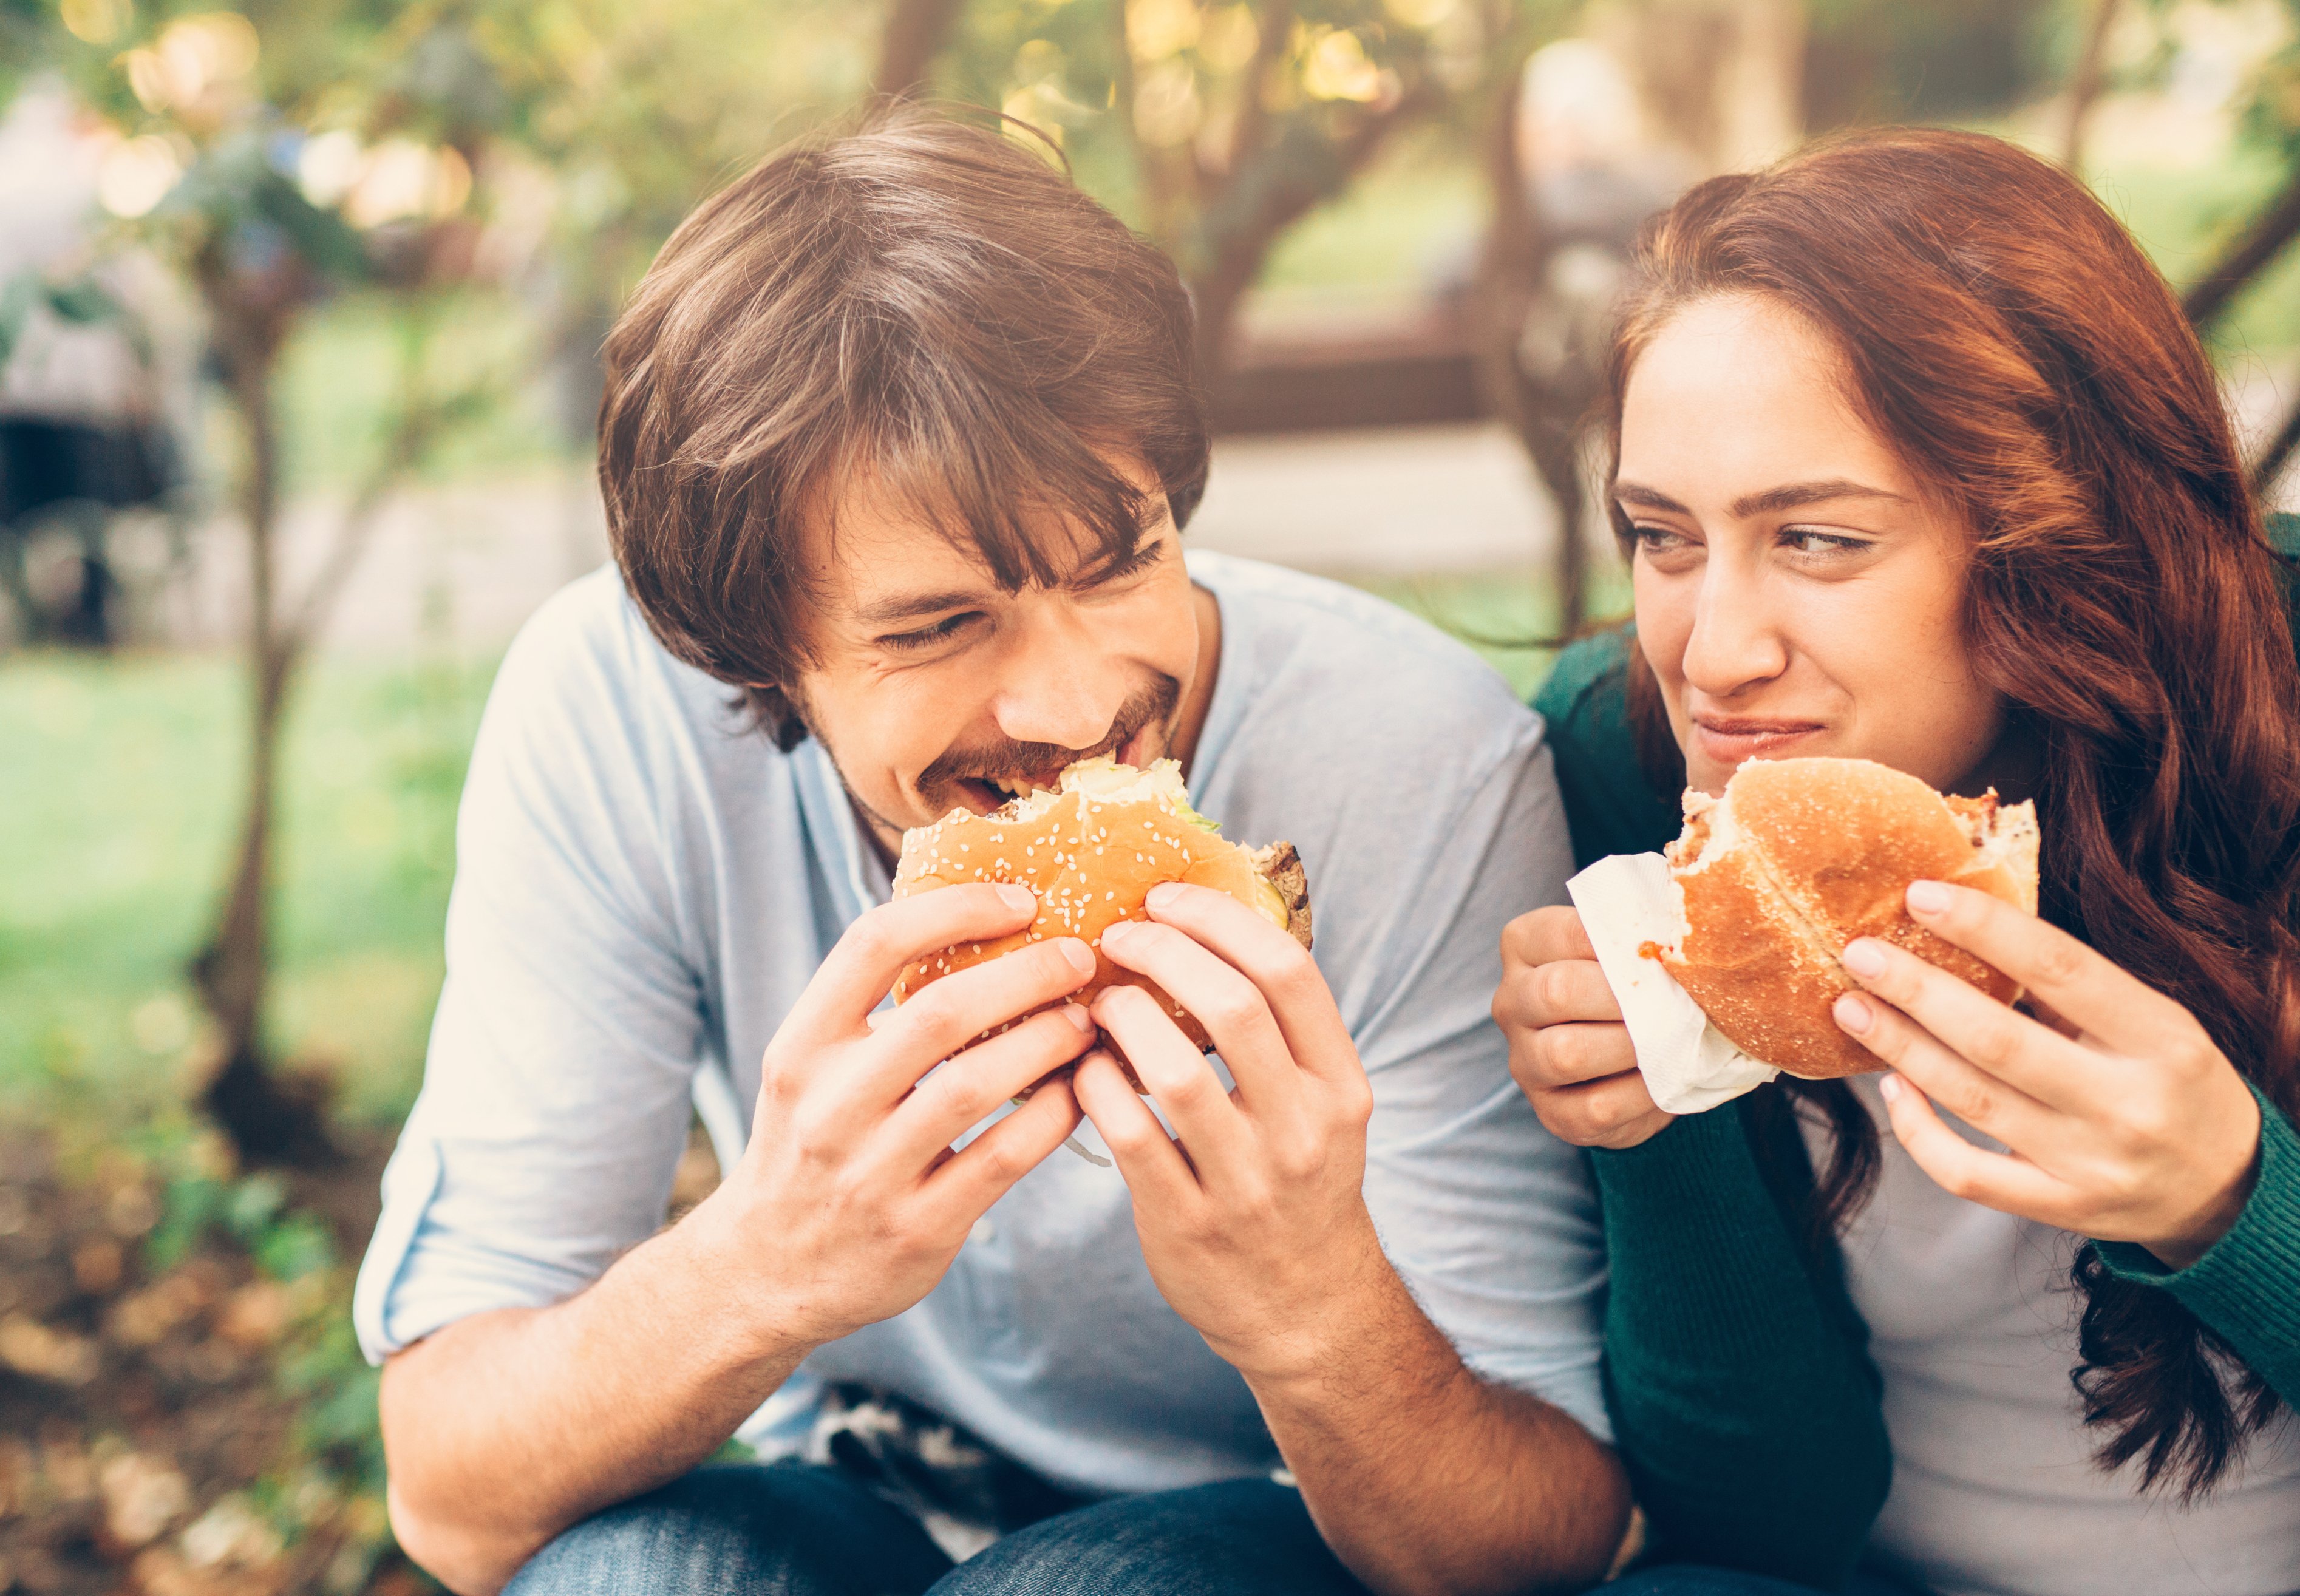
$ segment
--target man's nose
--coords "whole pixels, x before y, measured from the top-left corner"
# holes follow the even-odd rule
[[[1757,574],[1737,571],[1729,561],[1712,561],[1705,570],[1682,666],[1687,683],[1707,696],[1726,698],[1743,688],[1780,676],[1788,663],[1788,643],[1768,601],[1765,584]]]
[[[1031,628],[1004,662],[1006,679],[994,703],[994,714],[1001,733],[1013,741],[1080,749],[1096,746],[1107,737],[1128,694],[1125,677],[1081,629],[1046,624]]]

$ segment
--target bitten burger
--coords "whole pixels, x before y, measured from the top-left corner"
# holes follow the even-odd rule
[[[1217,824],[1191,807],[1178,762],[1164,759],[1142,770],[1103,757],[1077,762],[1062,772],[1054,787],[1040,789],[982,816],[960,808],[932,825],[907,831],[892,886],[896,897],[972,882],[1021,883],[1038,894],[1038,912],[1031,926],[1004,937],[961,944],[916,960],[899,976],[893,991],[898,1005],[936,980],[1045,938],[1073,935],[1096,951],[1097,969],[1085,986],[1062,1001],[1088,1005],[1102,990],[1122,984],[1142,987],[1161,1002],[1203,1052],[1213,1045],[1199,1023],[1153,982],[1109,962],[1099,948],[1103,931],[1114,921],[1146,919],[1144,899],[1152,887],[1169,881],[1201,885],[1227,894],[1311,946],[1312,921],[1305,872],[1290,842],[1252,848],[1224,839]],[[1105,1033],[1102,1044],[1119,1052]]]
[[[1887,1065],[1843,1032],[1830,1016],[1836,997],[1857,985],[1838,963],[1846,943],[1865,935],[1897,944],[2008,1003],[2019,998],[2018,985],[1975,957],[1921,928],[1905,913],[1904,891],[1914,880],[1931,879],[1972,887],[2033,913],[2037,904],[2038,834],[2033,803],[2003,804],[1993,791],[1976,800],[1940,794],[1920,778],[1865,760],[1810,758],[1744,762],[1716,799],[1694,790],[1684,794],[1685,830],[1664,852],[1683,901],[1683,927],[1674,944],[1649,948],[1717,1028],[1752,1058],[1802,1077],[1821,1078],[1883,1070]]]

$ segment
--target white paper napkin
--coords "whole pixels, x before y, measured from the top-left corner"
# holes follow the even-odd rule
[[[1655,960],[1640,956],[1641,944],[1675,943],[1681,921],[1680,900],[1663,856],[1651,852],[1602,858],[1572,878],[1567,885],[1609,985],[1621,1009],[1641,1072],[1657,1107],[1675,1114],[1698,1113],[1722,1104],[1775,1077],[1780,1071],[1749,1057],[1710,1024],[1703,1010]]]

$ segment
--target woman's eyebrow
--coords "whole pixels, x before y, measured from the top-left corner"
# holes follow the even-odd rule
[[[1631,482],[1617,481],[1613,486],[1612,492],[1616,501],[1668,512],[1690,515],[1691,511],[1684,505],[1656,490]]]
[[[1843,478],[1779,486],[1735,500],[1728,509],[1736,520],[1799,508],[1821,503],[1849,499],[1872,499],[1901,503],[1912,503],[1907,496]],[[1685,505],[1657,490],[1630,482],[1615,482],[1612,495],[1621,503],[1677,514],[1692,514]]]
[[[1786,485],[1736,499],[1729,509],[1736,520],[1805,507],[1821,503],[1849,499],[1872,499],[1901,503],[1911,503],[1907,496],[1841,478],[1819,481]]]

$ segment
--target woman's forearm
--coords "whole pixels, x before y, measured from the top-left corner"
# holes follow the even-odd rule
[[[742,1309],[722,1251],[713,1248],[708,1202],[680,1224],[627,1254],[586,1292],[548,1309],[488,1311],[450,1326],[392,1358],[385,1368],[380,1403],[394,1529],[408,1555],[462,1596],[491,1596],[549,1539],[588,1515],[675,1478],[708,1458],[804,1359],[810,1348],[761,1336]]]
[[[1891,1458],[1874,1374],[1844,1314],[1829,1312],[1762,1178],[1738,1112],[1726,1108],[1680,1119],[1635,1149],[1591,1154],[1603,1201],[1611,1276],[1606,1324],[1609,1389],[1622,1458],[1657,1541],[1675,1555],[1829,1588],[1841,1582],[1856,1560],[1890,1483]]]

